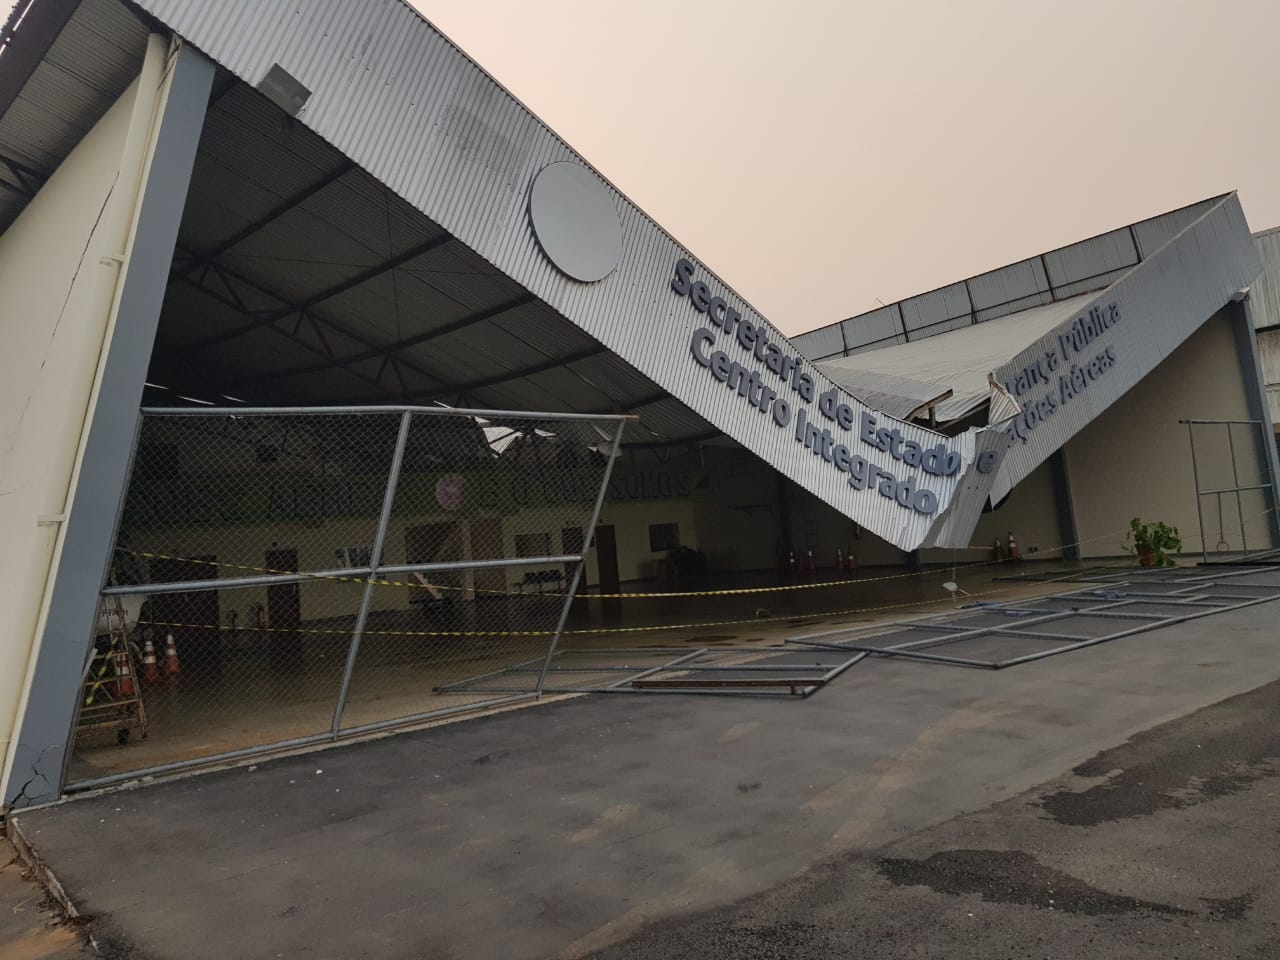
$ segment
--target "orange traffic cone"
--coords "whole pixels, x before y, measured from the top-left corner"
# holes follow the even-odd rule
[[[153,641],[148,637],[145,641],[142,661],[143,667],[142,681],[150,685],[160,681],[160,673]]]
[[[173,634],[169,632],[166,638],[166,647],[164,671],[167,676],[174,677],[180,674],[181,670]]]
[[[116,687],[117,694],[123,698],[131,697],[135,695],[134,685],[127,652],[122,651],[115,653]]]
[[[1021,560],[1021,555],[1017,545],[1016,540],[1012,531],[1010,531],[1008,537],[1008,549],[1009,559],[1014,560]]]

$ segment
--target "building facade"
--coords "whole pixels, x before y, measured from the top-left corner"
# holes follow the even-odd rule
[[[352,635],[339,701],[345,701],[365,624],[411,601],[359,585],[387,576],[386,557],[432,599],[514,598],[500,620],[515,637],[526,591],[617,593],[625,582],[677,580],[685,563],[728,576],[784,570],[797,558],[866,565],[956,561],[1017,529],[1026,552],[1047,556],[1115,556],[1130,516],[1202,522],[1204,491],[1232,488],[1237,528],[1212,531],[1232,549],[1275,545],[1274,443],[1247,425],[1269,419],[1248,304],[1260,261],[1235,195],[1219,196],[790,340],[405,3],[395,0],[33,0],[14,11],[0,60],[0,283],[6,291],[3,424],[4,601],[11,617],[0,647],[0,737],[4,737],[6,805],[51,800],[66,788],[104,601],[116,589],[186,582],[193,600],[152,621],[162,635],[188,629],[223,660],[224,632],[262,621],[266,630]],[[381,463],[421,495],[405,506]],[[209,410],[197,427],[156,410]],[[488,615],[453,613],[461,638]],[[621,442],[601,425],[626,420]],[[435,415],[462,409],[452,429]],[[318,579],[357,585],[320,591]]]

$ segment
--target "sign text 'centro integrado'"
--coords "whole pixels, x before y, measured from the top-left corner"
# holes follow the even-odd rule
[[[712,325],[695,328],[690,341],[690,353],[695,362],[778,429],[793,429],[793,439],[847,477],[848,485],[855,490],[875,490],[884,497],[925,516],[935,514],[940,504],[936,492],[919,486],[915,475],[903,478],[857,454],[843,440],[847,436],[925,474],[940,477],[954,476],[962,467],[961,455],[940,442],[928,449],[904,437],[897,427],[881,427],[875,413],[857,410],[841,400],[839,391],[834,387],[818,395],[806,361],[769,341],[767,328],[754,324],[702,281],[694,279],[695,264],[684,258],[677,261],[670,287],[678,297],[687,297],[695,311],[706,316]],[[711,327],[718,328],[737,348],[739,359],[716,347],[718,335]],[[988,473],[997,465],[995,454],[981,456],[977,469]]]

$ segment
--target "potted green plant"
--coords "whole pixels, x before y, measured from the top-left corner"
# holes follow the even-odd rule
[[[1137,557],[1139,564],[1144,567],[1170,567],[1176,565],[1172,555],[1181,551],[1182,545],[1179,529],[1159,521],[1145,522],[1136,517],[1131,520],[1129,532],[1126,539],[1132,542],[1132,547],[1126,542],[1125,549]]]

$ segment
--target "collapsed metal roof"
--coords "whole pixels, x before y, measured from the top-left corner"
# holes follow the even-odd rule
[[[628,435],[642,446],[737,442],[871,531],[904,548],[966,541],[988,492],[998,497],[1110,404],[1257,274],[1257,260],[1235,195],[1213,198],[789,340],[704,265],[699,272],[764,340],[833,364],[836,382],[816,368],[806,402],[828,394],[870,414],[871,407],[839,388],[841,382],[901,409],[918,399],[946,414],[972,407],[976,371],[990,364],[980,335],[963,367],[951,362],[938,372],[957,383],[940,383],[913,362],[897,372],[836,362],[841,357],[1010,318],[1058,316],[1079,295],[1124,295],[1126,371],[1096,387],[1002,460],[1004,428],[971,430],[961,437],[970,466],[989,456],[985,478],[959,473],[937,481],[939,512],[907,511],[883,496],[852,500],[843,471],[798,454],[793,430],[761,429],[761,409],[734,401],[714,377],[689,376],[689,353],[670,337],[687,335],[693,308],[669,297],[670,267],[693,255],[594,170],[615,208],[626,249],[615,270],[597,282],[579,284],[544,256],[528,227],[528,194],[537,172],[562,161],[588,166],[571,148],[401,0],[45,0],[27,0],[10,21],[0,64],[0,226],[7,225],[126,84],[153,27],[192,44],[219,65],[153,358],[151,382],[194,401],[274,403],[412,401],[511,409],[637,413],[641,424]],[[898,423],[924,446],[949,439],[916,424]],[[1053,347],[1041,336],[1003,364]],[[45,122],[18,122],[53,103]]]
[[[349,403],[403,401],[522,410],[636,413],[641,421],[627,430],[629,446],[730,442],[698,415],[419,211],[243,81],[222,70],[215,84],[195,166],[148,380],[150,402]],[[13,221],[66,156],[136,76],[152,21],[142,10],[121,0],[26,0],[14,10],[0,58],[0,232]]]
[[[933,388],[912,394],[903,404],[917,403],[914,409],[926,404],[925,394],[945,391],[951,395],[933,403],[938,424],[943,425],[963,419],[987,404],[990,397],[989,375],[1048,332],[1074,315],[1091,300],[1091,295],[1081,295],[933,336],[822,362],[819,366],[835,379],[845,375],[853,382],[880,374],[896,377],[912,376],[931,382]]]

